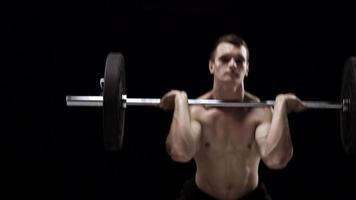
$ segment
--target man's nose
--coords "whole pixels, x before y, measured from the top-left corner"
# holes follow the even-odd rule
[[[237,68],[237,65],[234,59],[232,57],[229,61],[229,67],[235,69]]]

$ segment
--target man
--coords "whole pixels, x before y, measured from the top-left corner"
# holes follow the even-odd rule
[[[281,94],[277,96],[273,110],[269,107],[243,108],[218,108],[199,106],[188,106],[187,95],[184,91],[172,90],[163,96],[159,106],[164,110],[174,109],[170,130],[166,142],[167,150],[173,160],[179,162],[188,162],[194,158],[196,165],[196,173],[194,178],[185,183],[180,199],[270,199],[264,185],[259,181],[258,172],[258,167],[261,159],[270,169],[280,169],[285,167],[293,155],[293,148],[290,135],[287,114],[291,112],[298,112],[304,109],[302,102],[294,94]],[[212,90],[201,96],[200,99],[216,99],[241,102],[259,102],[258,98],[244,90],[244,78],[248,75],[249,67],[248,59],[249,53],[247,45],[243,39],[236,35],[230,34],[219,38],[209,60],[209,70],[214,78]]]

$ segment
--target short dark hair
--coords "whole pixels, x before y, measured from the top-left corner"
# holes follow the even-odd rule
[[[240,49],[243,45],[246,48],[247,52],[247,60],[249,56],[249,52],[247,44],[244,39],[239,36],[235,34],[225,34],[227,35],[223,35],[218,38],[213,47],[212,51],[210,55],[210,60],[214,61],[216,49],[219,44],[224,42],[234,44],[232,45],[239,47]]]

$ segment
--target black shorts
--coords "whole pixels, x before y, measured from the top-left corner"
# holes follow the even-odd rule
[[[212,197],[198,188],[194,178],[185,182],[181,191],[180,196],[177,200],[217,200],[213,197]],[[271,198],[267,191],[266,187],[265,186],[262,182],[260,182],[255,190],[240,199],[241,200],[271,200]]]

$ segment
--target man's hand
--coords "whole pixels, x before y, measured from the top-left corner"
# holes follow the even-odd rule
[[[303,103],[296,95],[289,93],[285,94],[279,94],[276,98],[276,105],[279,104],[285,105],[286,107],[287,113],[294,112],[300,112],[304,110],[305,108],[304,104]]]
[[[187,94],[183,91],[175,90],[171,90],[162,97],[160,101],[159,107],[164,110],[173,110],[175,105],[176,97],[177,96],[179,96],[181,100],[182,99],[187,99]]]

